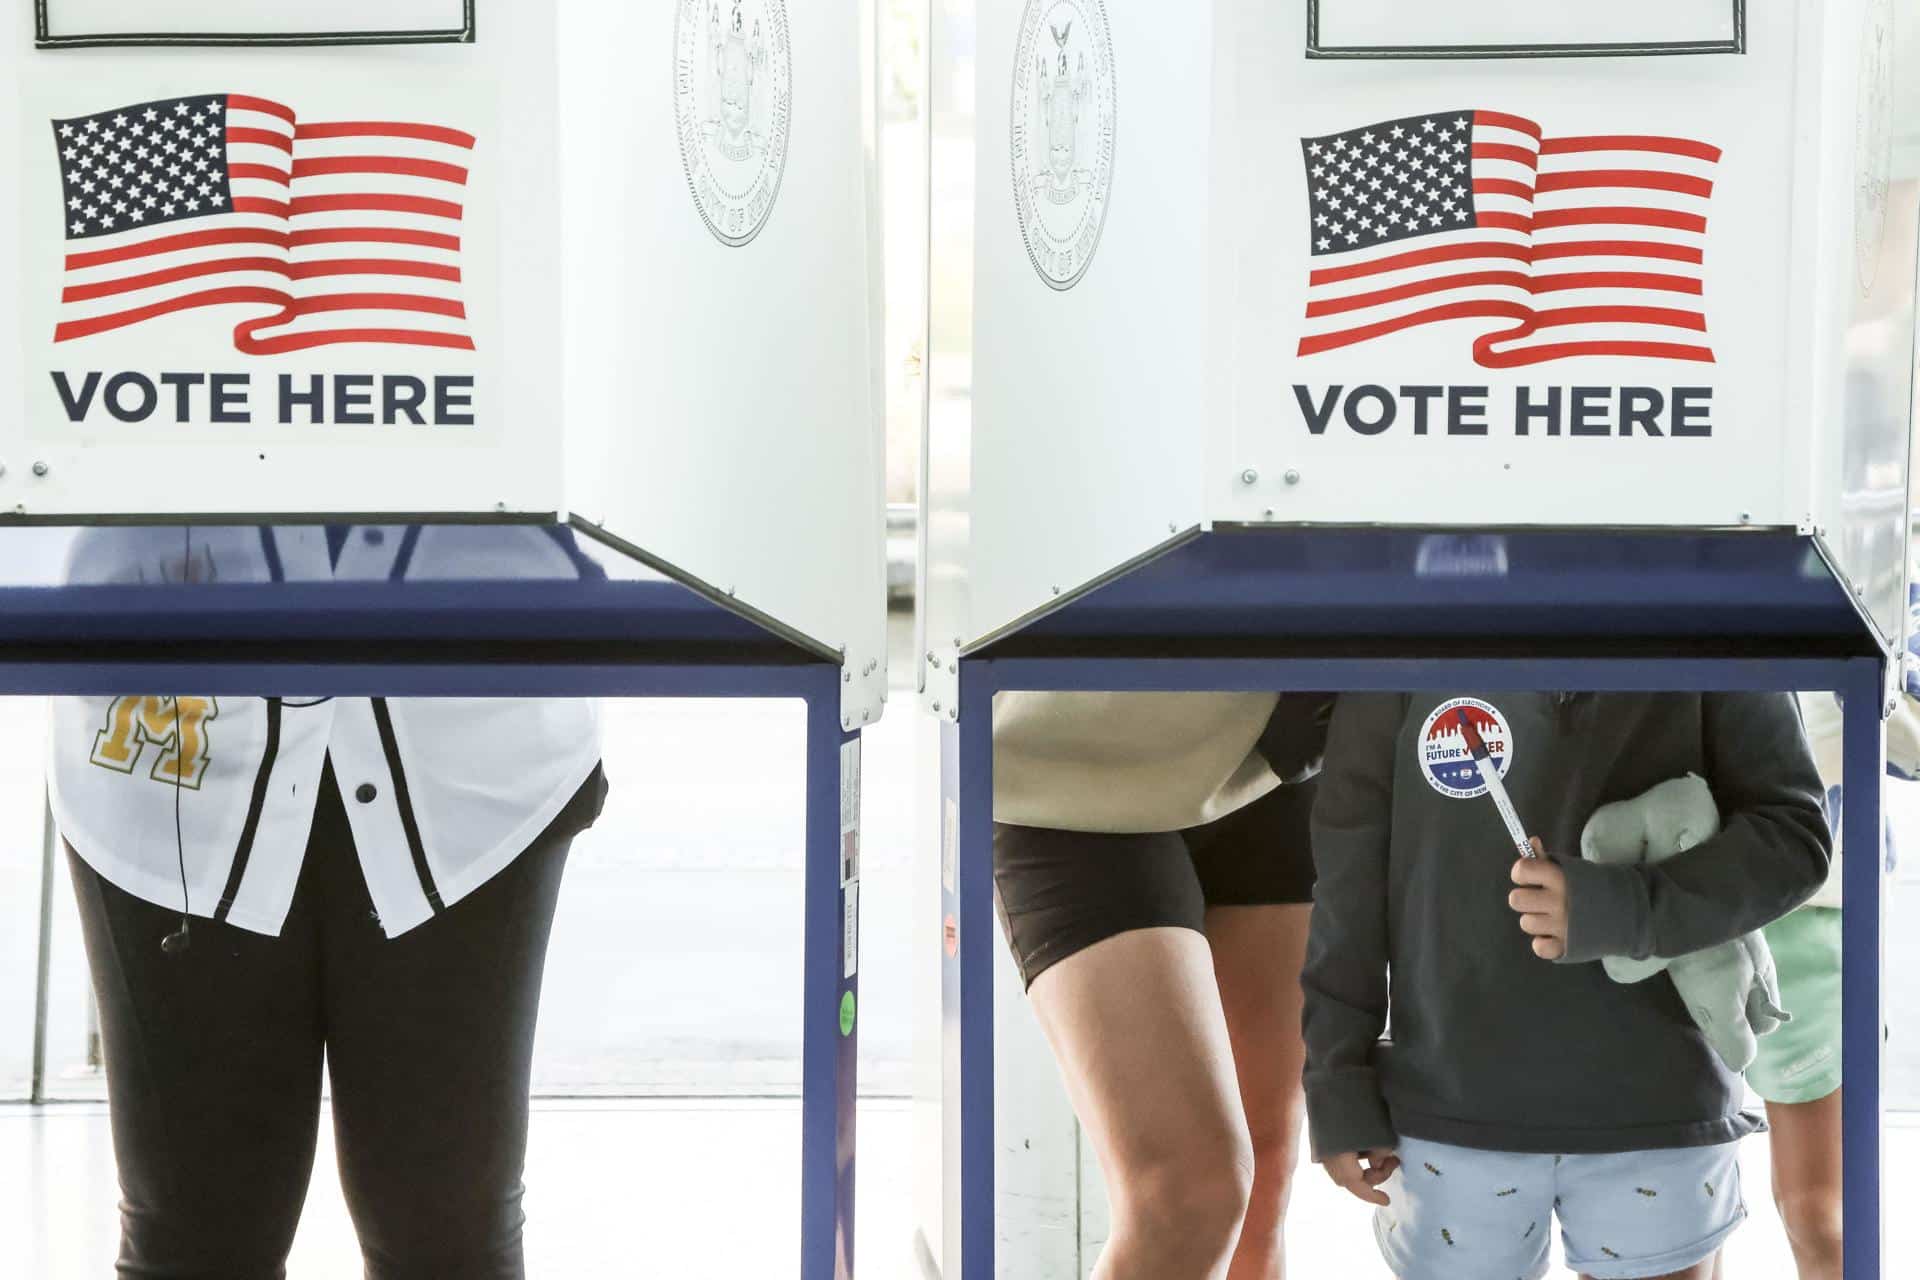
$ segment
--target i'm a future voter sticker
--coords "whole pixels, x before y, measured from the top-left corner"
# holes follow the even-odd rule
[[[1478,699],[1463,697],[1442,702],[1427,718],[1415,746],[1423,774],[1436,791],[1451,798],[1470,799],[1485,795],[1488,789],[1473,758],[1462,722],[1464,716],[1485,743],[1489,757],[1504,779],[1513,757],[1513,739],[1508,721],[1496,707]]]

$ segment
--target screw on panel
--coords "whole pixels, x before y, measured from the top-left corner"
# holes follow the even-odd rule
[[[958,708],[954,708],[949,710],[949,718],[957,721],[958,717]]]
[[[948,674],[957,674],[957,665],[953,664],[949,664],[947,668]]]
[[[847,730],[851,730],[852,720],[851,715],[843,717],[843,728]]]
[[[1257,482],[1259,475],[1257,469],[1249,467],[1244,469],[1240,473],[1239,478],[1242,483],[1246,485],[1252,485]]]
[[[1057,596],[1061,594],[1061,588],[1055,584],[1051,589],[1053,595]]]
[[[933,710],[937,715],[942,709],[942,704],[938,701],[934,701],[931,705]]]
[[[32,465],[32,472],[35,477],[44,477],[48,475],[50,471],[49,465],[44,461],[35,461]]]
[[[933,651],[929,651],[926,656],[929,663],[937,666],[939,662],[937,654]]]
[[[1177,526],[1176,522],[1168,522],[1168,533],[1177,533]]]
[[[496,502],[494,509],[496,513],[505,514],[508,510],[508,505],[504,502]]]
[[[1742,511],[1739,515],[1740,523],[1744,525],[1752,523],[1752,516],[1750,512]]]
[[[953,646],[956,650],[962,646],[962,639],[958,636],[953,637]]]
[[[1301,473],[1296,469],[1289,469],[1284,474],[1284,480],[1286,484],[1290,486],[1299,484],[1301,479]]]
[[[1270,521],[1275,518],[1275,510],[1271,508],[1266,508],[1263,513],[1264,519]]]
[[[6,467],[4,463],[0,463],[0,477],[4,477],[6,473]]]
[[[852,672],[843,669],[843,683],[850,683],[852,679]]]
[[[869,709],[863,709],[861,715],[861,719],[864,724],[870,721],[871,713]]]

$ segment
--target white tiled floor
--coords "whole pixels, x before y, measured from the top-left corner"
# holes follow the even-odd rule
[[[541,1103],[535,1116],[528,1174],[529,1272],[536,1280],[644,1276],[692,1280],[754,1280],[795,1275],[798,1108],[784,1102],[643,1102]],[[112,1153],[104,1108],[77,1105],[46,1110],[0,1108],[0,1273],[44,1280],[102,1280],[111,1273],[115,1220]],[[912,1251],[910,1124],[905,1102],[868,1101],[861,1113],[857,1247],[860,1274],[870,1280],[907,1280],[918,1275]],[[1386,1280],[1366,1235],[1366,1211],[1307,1168],[1298,1187],[1290,1232],[1293,1274],[1311,1279]],[[290,1271],[290,1280],[340,1280],[360,1274],[351,1229],[332,1171],[331,1145],[325,1143]],[[1744,1171],[1753,1219],[1734,1239],[1727,1258],[1728,1280],[1792,1280],[1792,1268],[1768,1199],[1764,1141],[1748,1145]],[[1889,1277],[1909,1276],[1920,1254],[1920,1220],[1900,1208],[1920,1201],[1920,1122],[1902,1116],[1888,1132]]]
[[[527,1180],[529,1274],[542,1280],[654,1276],[686,1280],[756,1280],[797,1275],[799,1108],[790,1102],[648,1100],[541,1104],[533,1121]],[[116,1192],[109,1128],[103,1106],[80,1104],[49,1109],[0,1108],[0,1275],[49,1280],[102,1280],[111,1275],[116,1236]],[[856,1249],[868,1263],[861,1274],[891,1280],[912,1276],[907,1104],[877,1100],[863,1106],[859,1151],[861,1170]],[[346,1280],[361,1274],[351,1226],[333,1171],[333,1147],[324,1126],[316,1173],[289,1271],[289,1280]]]

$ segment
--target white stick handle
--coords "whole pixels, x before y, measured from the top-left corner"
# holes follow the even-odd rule
[[[1489,755],[1476,758],[1476,764],[1520,857],[1532,859],[1538,856],[1505,788],[1497,767]]]

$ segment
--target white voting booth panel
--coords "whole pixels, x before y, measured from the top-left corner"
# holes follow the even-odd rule
[[[46,0],[20,11],[0,54],[0,297],[0,520],[395,515],[574,517],[826,654],[846,651],[850,721],[877,718],[883,691],[884,549],[877,349],[879,313],[869,5],[817,6],[782,0],[570,1],[562,6],[486,1]]]
[[[1854,586],[1878,631],[1897,642],[1904,637],[1907,596],[1911,442],[1920,389],[1916,382],[1916,272],[1920,235],[1920,5],[1910,0],[1872,0],[1862,27],[1857,77],[1849,87],[1859,96],[1850,153],[1843,138],[1834,154],[1854,156],[1854,169],[1828,178],[1853,207],[1852,235],[1822,241],[1826,277],[1844,282],[1828,322],[1840,327],[1838,430],[1816,438],[1814,521],[1838,566]]]
[[[1236,523],[1790,528],[1818,534],[1891,642],[1901,626],[1915,260],[1912,150],[1898,147],[1893,39],[1920,15],[1886,0],[1737,5],[1706,0],[1599,6],[1225,0],[1169,11],[1102,0],[980,0],[965,94],[949,92],[949,111],[974,114],[971,420],[929,440],[931,647],[977,643],[1193,528]]]
[[[565,373],[572,426],[569,492],[578,515],[835,650],[843,647],[854,682],[868,685],[869,702],[851,713],[855,728],[884,695],[884,506],[879,371],[881,328],[870,5],[811,5],[795,0],[676,0],[670,5],[563,5],[562,80],[567,276]],[[720,73],[735,53],[758,70],[736,160],[728,158]]]

